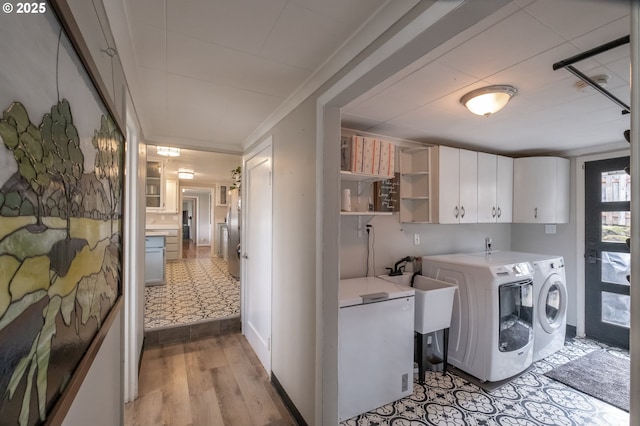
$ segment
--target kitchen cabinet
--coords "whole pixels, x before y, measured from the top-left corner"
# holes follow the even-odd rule
[[[433,179],[437,181],[438,213],[437,222],[443,224],[468,223],[477,223],[478,191],[477,184],[478,156],[477,152],[443,146],[438,146],[437,150],[438,156],[438,173]]]
[[[514,178],[513,223],[568,223],[569,219],[570,197],[569,193],[570,187],[570,164],[568,159],[556,157],[527,157],[514,159]]]
[[[180,256],[179,248],[178,231],[177,229],[169,229],[165,231],[167,235],[165,238],[165,252],[166,260],[177,260]]]
[[[147,161],[146,168],[146,206],[147,210],[160,210],[162,207],[163,177],[162,172],[163,170],[161,161]]]
[[[160,235],[147,235],[145,238],[145,285],[160,285],[165,283],[165,237]]]
[[[228,206],[228,193],[229,189],[228,185],[218,185],[217,187],[216,206]]]
[[[166,178],[164,189],[165,187],[164,207],[163,212],[176,214],[178,211],[178,183],[176,179],[172,179]]]
[[[513,216],[512,212],[513,206],[513,158],[480,152],[478,155],[477,186],[478,196],[478,223],[511,223]]]
[[[147,161],[146,194],[146,209],[150,212],[177,214],[178,210],[178,180],[166,177],[163,163],[160,161]]]

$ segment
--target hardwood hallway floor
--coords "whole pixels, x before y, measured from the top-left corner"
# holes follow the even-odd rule
[[[139,379],[139,398],[125,405],[125,426],[155,426],[159,425],[176,426],[251,425],[292,425],[296,424],[269,380],[267,375],[245,338],[239,333],[231,333],[192,342],[154,347],[144,351]]]
[[[195,258],[212,257],[215,255],[212,251],[212,246],[196,246],[192,240],[182,240],[182,258]]]

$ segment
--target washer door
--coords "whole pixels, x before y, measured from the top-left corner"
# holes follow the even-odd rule
[[[547,277],[541,289],[537,305],[538,320],[543,329],[550,334],[556,332],[564,323],[566,317],[567,301],[567,293],[565,284],[558,274],[553,273]]]

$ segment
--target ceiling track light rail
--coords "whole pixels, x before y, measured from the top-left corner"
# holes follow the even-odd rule
[[[630,36],[625,36],[604,44],[553,64],[553,71],[563,68],[570,72],[590,86],[618,105],[623,109],[622,113],[627,114],[631,112],[630,107],[592,79],[574,67],[573,64],[580,61],[594,56],[630,42]]]

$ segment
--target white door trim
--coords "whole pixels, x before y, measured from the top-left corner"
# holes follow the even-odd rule
[[[268,151],[268,156],[271,163],[271,171],[273,174],[273,138],[270,134],[268,137],[254,147],[243,156],[242,163],[242,168],[243,172],[241,182],[241,187],[247,188],[246,190],[241,192],[241,206],[247,206],[248,193],[246,170],[248,162],[258,155]],[[248,315],[248,294],[246,278],[247,259],[241,256],[240,263],[241,305],[241,318],[242,334],[246,336],[249,329],[247,321]],[[271,309],[271,329],[269,333],[269,359],[263,364],[268,375],[271,376],[271,357],[272,319],[273,317]],[[244,230],[248,229],[247,222],[247,208],[241,208],[241,224],[240,228]],[[240,245],[244,254],[244,247],[247,247],[247,232],[240,232]],[[273,268],[269,280],[271,291],[273,295]],[[271,191],[271,197],[272,209],[271,216],[273,219],[273,185]],[[273,230],[270,236],[270,246],[273,247]],[[273,255],[271,250],[270,255]]]

